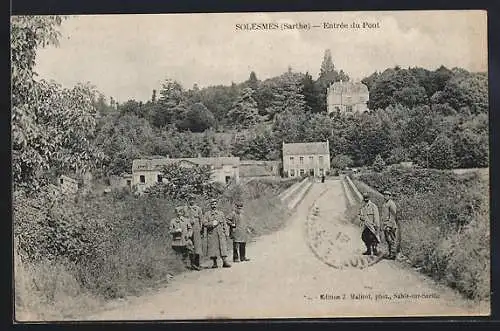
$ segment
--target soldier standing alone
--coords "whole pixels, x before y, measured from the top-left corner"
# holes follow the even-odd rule
[[[242,202],[236,202],[235,205],[236,209],[231,214],[228,218],[228,222],[231,228],[230,237],[233,241],[233,262],[240,262],[249,261],[250,259],[246,257],[246,243],[248,239],[248,229],[246,219],[242,214],[243,204]]]
[[[384,230],[384,235],[386,239],[388,246],[388,259],[395,260],[397,252],[396,234],[398,230],[396,219],[396,205],[392,199],[392,194],[388,191],[383,191],[385,202],[382,207],[382,218]]]
[[[363,193],[363,199],[364,203],[359,212],[359,216],[363,230],[362,235],[362,239],[368,249],[362,255],[372,255],[372,253],[378,255],[377,246],[380,242],[379,232],[380,228],[380,224],[378,207],[374,203],[370,201],[368,193]]]
[[[207,255],[213,260],[213,264],[212,268],[217,268],[217,258],[220,257],[223,262],[223,267],[227,268],[232,266],[227,261],[227,228],[226,219],[223,213],[217,209],[217,199],[211,199],[211,210],[206,212],[203,218],[203,225],[207,230],[206,234],[207,236]]]

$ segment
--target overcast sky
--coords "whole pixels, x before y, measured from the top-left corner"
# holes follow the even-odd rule
[[[259,80],[282,74],[290,64],[294,71],[308,72],[317,78],[325,49],[330,49],[336,69],[342,69],[353,78],[361,79],[374,72],[398,65],[402,67],[419,66],[433,70],[442,65],[449,67],[460,67],[473,71],[487,71],[487,21],[485,12],[473,11],[407,12],[347,12],[184,14],[152,15],[108,15],[74,16],[63,22],[59,47],[51,47],[39,50],[36,70],[42,78],[53,79],[69,88],[76,83],[90,81],[103,93],[123,102],[129,99],[144,100],[150,99],[153,89],[159,89],[162,80],[169,78],[177,80],[186,88],[191,88],[195,82],[201,87],[212,85],[236,83],[246,80],[253,69]],[[319,26],[324,22],[360,22],[379,22],[380,29],[342,29],[280,30],[236,31],[236,23],[308,23]]]

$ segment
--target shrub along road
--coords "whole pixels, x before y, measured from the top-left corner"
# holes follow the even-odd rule
[[[344,221],[345,199],[340,180],[329,180],[324,184],[314,183],[283,230],[262,237],[248,246],[248,253],[252,260],[244,263],[235,263],[231,269],[208,269],[198,272],[189,272],[176,276],[168,286],[154,293],[110,303],[101,313],[77,319],[104,320],[152,320],[173,319],[323,317],[384,316],[431,316],[484,315],[489,314],[489,303],[479,303],[466,300],[449,288],[437,284],[400,262],[383,260],[369,267],[362,269],[352,267],[336,268],[327,265],[318,250],[314,251],[310,248],[323,246],[309,241],[336,239],[336,231],[342,231],[341,242],[332,242],[333,248],[338,250],[343,260],[351,255],[360,255],[364,247],[358,235],[360,230]],[[324,239],[309,235],[306,225],[312,213],[316,222],[331,223],[332,227],[324,226]],[[408,297],[420,294],[420,298]]]

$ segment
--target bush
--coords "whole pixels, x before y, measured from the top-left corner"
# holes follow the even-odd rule
[[[410,260],[413,265],[419,267],[422,271],[436,279],[444,281],[452,287],[456,288],[469,298],[482,299],[489,299],[489,250],[489,205],[488,182],[475,173],[457,175],[447,171],[420,169],[392,169],[379,173],[361,174],[354,182],[360,191],[372,192],[372,199],[380,208],[384,200],[379,192],[387,189],[391,190],[398,208],[398,217],[401,229],[401,250]]]

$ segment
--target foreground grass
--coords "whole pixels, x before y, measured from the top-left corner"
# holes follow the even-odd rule
[[[164,285],[170,277],[186,270],[183,264],[170,247],[169,222],[176,206],[183,202],[149,197],[136,197],[120,191],[108,196],[93,196],[81,197],[76,201],[62,200],[47,207],[45,203],[36,203],[30,198],[17,198],[14,213],[21,245],[16,245],[15,264],[16,320],[56,320],[81,317],[94,310],[107,300],[143,293],[145,289]],[[232,187],[225,192],[219,205],[226,214],[230,211],[234,197],[242,197],[246,201],[245,212],[249,219],[249,228],[253,238],[278,230],[285,225],[289,212],[277,197],[280,192],[294,183],[289,181],[267,180],[250,182],[245,186]],[[208,207],[207,201],[200,197],[198,203],[205,211]],[[54,252],[66,252],[63,257]]]
[[[388,189],[392,191],[397,205],[401,231],[401,252],[409,258],[413,266],[435,279],[457,289],[468,298],[483,300],[490,299],[490,274],[489,191],[487,178],[480,174],[475,173],[455,174],[448,171],[428,170],[424,169],[412,170],[393,169],[378,173],[361,174],[354,183],[361,192],[370,192],[373,200],[380,208],[383,202],[383,197],[379,192]]]

